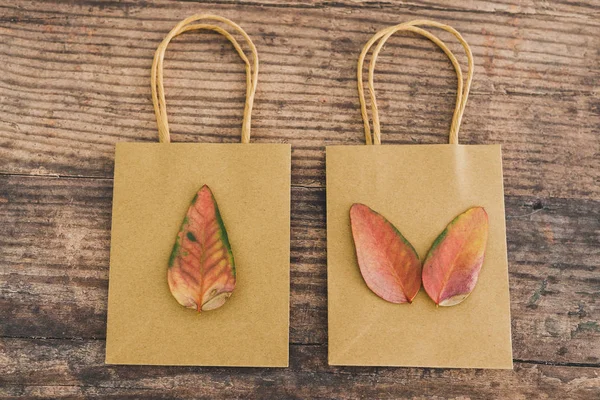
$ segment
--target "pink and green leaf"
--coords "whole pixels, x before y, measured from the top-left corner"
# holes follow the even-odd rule
[[[206,311],[218,308],[224,304],[231,295],[235,287],[236,281],[235,264],[228,237],[217,204],[209,187],[205,185],[201,188],[193,199],[177,235],[175,243],[168,262],[168,282],[171,293],[181,305],[199,311]]]
[[[437,304],[443,306],[450,306],[458,304],[468,297],[475,288],[484,259],[488,236],[488,216],[483,207],[473,207],[456,217],[437,238],[434,242],[423,264],[423,285],[430,298]]]
[[[394,303],[411,303],[421,287],[421,263],[415,250],[395,226],[381,215],[363,204],[354,204],[350,210],[351,227],[360,271],[368,287],[377,295],[387,301]]]

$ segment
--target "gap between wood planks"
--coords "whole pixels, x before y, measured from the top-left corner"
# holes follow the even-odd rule
[[[0,171],[0,176],[11,177],[25,177],[42,178],[65,179],[82,179],[108,181],[113,181],[113,177],[94,176],[92,175],[89,176],[83,175],[40,174],[14,173]],[[325,187],[321,185],[315,185],[291,184],[291,188],[310,189],[325,189]]]

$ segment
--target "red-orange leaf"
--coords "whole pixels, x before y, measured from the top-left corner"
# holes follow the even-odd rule
[[[475,207],[469,209],[455,218],[438,237],[433,244],[424,262],[423,269],[423,285],[430,298],[437,304],[443,306],[452,306],[460,303],[472,292],[477,282],[484,258],[488,235],[488,216],[483,207]]]
[[[199,191],[192,201],[178,234],[169,260],[168,277],[169,286],[172,294],[181,305],[200,311],[212,310],[222,306],[231,295],[235,287],[236,277],[234,261],[226,230],[220,215],[217,204],[209,187],[205,185]]]
[[[377,295],[387,301],[394,303],[411,303],[421,287],[421,264],[417,254],[412,246],[394,226],[381,215],[363,204],[354,204],[350,210],[351,227],[360,271],[368,287]]]

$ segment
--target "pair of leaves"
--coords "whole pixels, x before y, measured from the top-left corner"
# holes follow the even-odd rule
[[[235,287],[236,281],[235,263],[226,231],[215,199],[209,187],[205,185],[197,193],[189,208],[178,233],[168,264],[168,282],[171,293],[178,302],[185,307],[194,309],[199,312],[211,310],[221,307],[231,295]]]
[[[428,295],[437,305],[448,306],[459,304],[472,292],[475,286],[483,263],[488,234],[488,215],[482,207],[473,207],[456,217],[436,239],[422,264],[415,249],[396,227],[381,215],[363,204],[354,204],[350,211],[351,227],[360,271],[368,287],[381,298],[393,303],[411,303],[421,287],[421,280]]]

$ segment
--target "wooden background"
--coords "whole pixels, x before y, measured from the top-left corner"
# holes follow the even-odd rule
[[[524,399],[537,398],[600,399],[600,239],[600,3],[596,0],[564,1],[511,0],[391,1],[339,0],[335,2],[257,0],[250,2],[219,0],[207,3],[129,0],[121,1],[1,1],[0,15],[0,397],[111,398],[307,398]],[[328,367],[327,362],[326,262],[324,145],[363,143],[355,80],[355,63],[361,47],[377,29],[415,18],[434,19],[456,27],[472,45],[477,69],[459,140],[466,144],[502,143],[504,159],[514,359],[514,371],[389,368]],[[114,143],[121,141],[157,141],[157,134],[150,97],[149,72],[155,47],[176,22],[196,12],[217,13],[237,21],[256,42],[262,63],[253,120],[253,141],[292,143],[293,153],[290,368],[284,369],[104,366],[104,356]],[[245,86],[242,64],[224,38],[212,33],[191,33],[174,40],[167,53],[165,79],[173,141],[238,142]],[[380,101],[384,143],[445,143],[457,84],[449,61],[428,41],[405,33],[393,37],[380,56],[376,84]],[[445,34],[440,34],[458,53],[461,48]]]

